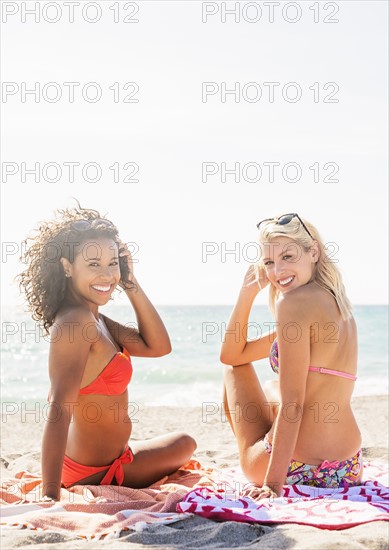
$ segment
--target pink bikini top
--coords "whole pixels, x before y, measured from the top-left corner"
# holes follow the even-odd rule
[[[130,356],[127,350],[123,347],[123,352],[117,352],[97,377],[88,385],[80,389],[79,393],[83,395],[88,394],[117,395],[122,394],[126,389],[131,380],[133,370]]]
[[[317,367],[309,366],[309,371],[316,372],[324,374],[328,374],[345,378],[355,381],[357,380],[357,377],[351,374],[335,370]],[[272,344],[270,352],[269,360],[273,371],[277,374],[279,373],[278,348],[278,344],[276,338]]]
[[[121,395],[126,389],[131,380],[133,370],[130,356],[127,350],[123,347],[123,352],[117,352],[100,373],[90,384],[80,389],[79,394],[83,395],[90,394],[113,395]],[[47,399],[50,400],[50,392]]]

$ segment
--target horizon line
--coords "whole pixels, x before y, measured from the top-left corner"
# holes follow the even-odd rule
[[[199,304],[191,303],[159,303],[153,305],[156,307],[171,307],[175,306],[186,307],[201,307],[218,306],[222,307],[229,306],[234,306],[236,303],[203,303]],[[356,303],[351,305],[352,307],[361,306],[389,306],[389,303]],[[6,303],[2,302],[2,307],[21,307],[25,304],[15,303]],[[120,303],[116,302],[111,304],[105,304],[107,306],[111,305],[116,306],[124,306],[126,303]],[[254,302],[253,306],[269,307],[267,304],[255,304]],[[102,308],[106,306],[104,306],[100,306]]]

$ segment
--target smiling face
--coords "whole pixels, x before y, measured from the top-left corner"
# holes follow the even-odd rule
[[[306,284],[312,279],[312,275],[318,258],[318,248],[315,241],[308,252],[289,237],[278,237],[269,242],[261,244],[262,256],[262,261],[269,281],[283,294],[293,289]]]
[[[92,310],[97,310],[98,306],[106,304],[110,298],[120,279],[120,271],[117,245],[112,239],[106,238],[86,240],[80,245],[73,263],[65,258],[61,259],[68,281],[68,289],[71,296],[88,307]]]

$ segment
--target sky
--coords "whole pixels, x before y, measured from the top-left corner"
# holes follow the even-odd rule
[[[23,268],[18,259],[22,241],[41,221],[52,218],[57,208],[72,207],[76,197],[82,206],[99,210],[118,226],[122,240],[132,244],[137,279],[154,304],[233,304],[248,266],[255,258],[258,220],[293,211],[315,224],[337,261],[353,304],[387,304],[387,126],[387,25],[388,5],[385,1],[295,2],[274,6],[273,22],[264,2],[239,2],[236,13],[229,13],[236,2],[113,2],[78,2],[71,5],[65,2],[2,2],[2,180],[1,184],[2,300],[5,304],[24,303],[12,278]],[[267,291],[259,295],[257,304],[267,303]]]

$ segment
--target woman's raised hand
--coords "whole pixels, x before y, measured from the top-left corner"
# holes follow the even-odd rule
[[[119,258],[123,259],[127,264],[127,265],[129,272],[129,277],[132,282],[134,277],[133,268],[133,261],[132,256],[126,244],[120,240],[117,242],[119,253]],[[124,289],[126,288],[120,280],[119,285],[119,286]]]
[[[243,285],[244,288],[249,288],[253,290],[253,292],[258,293],[262,289],[266,287],[270,283],[266,275],[265,269],[255,264],[249,265],[249,267],[245,275]]]

